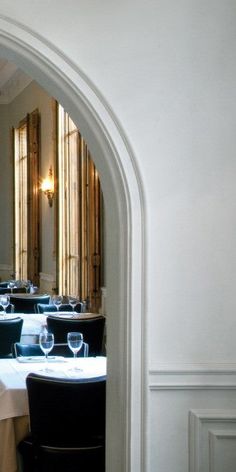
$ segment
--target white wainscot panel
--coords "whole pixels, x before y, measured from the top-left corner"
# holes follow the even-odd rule
[[[190,427],[189,432],[190,436],[190,472],[236,472],[236,410],[194,410],[190,412]]]
[[[232,431],[222,430],[213,430],[209,432],[210,446],[210,467],[211,472],[235,472],[236,468],[236,430]]]
[[[156,470],[163,472],[236,472],[236,364],[172,364],[157,364],[150,369],[149,374],[150,403],[149,410],[149,454],[150,470]]]

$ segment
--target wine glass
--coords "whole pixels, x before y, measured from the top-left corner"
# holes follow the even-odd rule
[[[52,297],[52,301],[55,306],[56,306],[57,310],[58,312],[61,305],[62,305],[63,297],[60,295],[55,295]]]
[[[6,315],[6,310],[10,302],[9,296],[7,295],[2,295],[0,301],[1,306],[2,304],[3,310],[3,314],[5,318]]]
[[[10,287],[11,293],[13,293],[13,289],[15,286],[15,282],[13,281],[9,281],[8,286],[9,289]]]
[[[45,330],[41,332],[39,336],[39,341],[40,347],[43,352],[45,355],[45,361],[46,365],[45,367],[45,371],[49,371],[51,369],[48,369],[48,355],[49,353],[52,349],[54,345],[54,334],[49,332],[46,330]]]
[[[68,345],[72,352],[73,352],[75,364],[74,369],[71,370],[80,371],[81,369],[77,367],[76,366],[76,360],[77,354],[81,348],[83,344],[83,334],[79,332],[68,332],[67,337],[67,339]]]
[[[75,317],[75,307],[78,303],[78,298],[76,296],[70,295],[69,294],[68,299],[69,304],[72,308],[72,317]]]

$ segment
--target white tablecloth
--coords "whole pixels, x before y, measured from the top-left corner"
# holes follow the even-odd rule
[[[19,314],[20,317],[24,319],[22,330],[22,336],[35,336],[39,335],[39,334],[42,329],[44,325],[45,327],[47,323],[45,314]]]
[[[25,379],[29,372],[38,372],[45,374],[45,362],[20,362],[16,359],[0,359],[0,434],[1,438],[0,445],[0,472],[18,472],[16,449],[18,441],[22,439],[28,430],[28,403]],[[68,378],[73,377],[88,378],[106,375],[106,357],[88,358],[76,358],[76,364],[81,370],[74,374],[71,370],[75,362],[73,358],[60,358],[60,361],[51,360],[48,364],[51,371],[45,375]],[[2,438],[5,438],[3,442]]]
[[[44,373],[45,362],[19,362],[15,359],[0,359],[0,420],[3,419],[26,415],[28,414],[28,405],[26,387],[25,381],[26,377],[29,372],[39,372]],[[76,365],[83,370],[78,371],[77,375],[82,378],[88,378],[105,375],[106,373],[106,357],[86,357],[76,358]],[[51,370],[48,375],[60,377],[74,377],[74,373],[72,373],[71,369],[74,364],[74,358],[60,358],[60,362],[57,362],[53,359],[48,363]]]

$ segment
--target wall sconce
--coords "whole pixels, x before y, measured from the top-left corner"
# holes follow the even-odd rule
[[[49,206],[52,207],[54,195],[54,183],[52,171],[52,166],[50,166],[49,171],[48,177],[42,180],[41,189],[47,197]]]

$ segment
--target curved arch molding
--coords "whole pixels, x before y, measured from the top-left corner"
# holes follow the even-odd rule
[[[145,470],[146,458],[145,436],[146,426],[146,355],[144,307],[144,204],[141,184],[132,151],[124,133],[114,114],[100,93],[79,68],[54,45],[28,28],[12,19],[0,15],[0,55],[15,63],[43,87],[65,107],[73,119],[79,126],[92,154],[99,172],[105,201],[107,229],[106,267],[107,279],[107,300],[106,304],[107,320],[108,377],[107,388],[107,472],[140,472]]]

